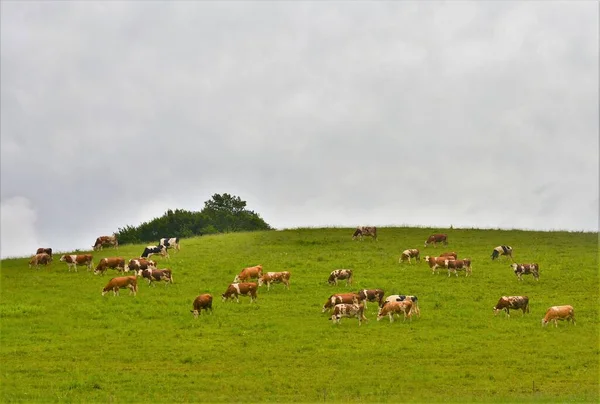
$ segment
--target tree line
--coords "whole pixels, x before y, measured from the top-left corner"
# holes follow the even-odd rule
[[[214,194],[211,199],[205,202],[204,207],[201,211],[189,211],[181,209],[169,210],[162,216],[136,226],[128,225],[115,231],[119,244],[142,243],[157,243],[161,237],[175,237],[184,238],[207,234],[243,231],[272,230],[271,226],[264,221],[258,214],[251,210],[246,209],[246,202],[235,196],[225,194]]]

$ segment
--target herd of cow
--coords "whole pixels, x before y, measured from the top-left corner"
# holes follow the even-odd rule
[[[378,321],[387,316],[392,323],[395,315],[411,320],[413,315],[420,317],[420,313],[417,296],[407,295],[392,295],[385,298],[383,289],[362,289],[355,293],[343,293],[331,294],[323,306],[322,312],[332,311],[330,319],[335,323],[339,323],[341,318],[357,318],[360,326],[366,318],[364,314],[368,302],[377,302],[379,306],[377,317]],[[174,283],[171,269],[157,269],[156,262],[148,258],[155,254],[168,258],[168,249],[180,251],[179,238],[161,238],[157,246],[147,246],[139,258],[131,258],[126,265],[123,257],[112,257],[102,258],[94,270],[94,274],[103,274],[109,269],[118,270],[122,275],[133,270],[134,276],[123,276],[112,278],[102,290],[102,296],[111,291],[117,296],[120,289],[130,289],[130,294],[137,295],[137,277],[147,279],[149,286],[154,282]],[[291,275],[289,271],[263,273],[262,264],[243,269],[234,279],[221,296],[223,301],[234,299],[239,303],[239,296],[249,296],[252,304],[256,299],[259,286],[266,284],[268,290],[273,283],[281,283],[289,289]],[[471,262],[469,258],[458,259],[456,252],[445,252],[435,257],[426,255],[425,260],[434,275],[440,269],[447,269],[449,278],[453,272],[458,277],[458,271],[465,271],[465,277],[472,274]],[[529,298],[525,296],[502,296],[493,308],[494,316],[503,309],[510,318],[510,309],[529,313]],[[568,305],[550,307],[542,320],[543,327],[552,320],[557,327],[557,319],[575,322],[573,306]],[[60,261],[66,263],[69,271],[77,271],[77,266],[85,266],[89,272],[93,267],[93,256],[89,254],[61,255]],[[193,315],[197,318],[203,310],[212,312],[212,295],[207,293],[197,296],[193,302]],[[539,281],[539,267],[537,263],[519,264],[512,262],[512,268],[520,281],[523,275],[532,274],[535,279]],[[353,271],[349,269],[336,269],[330,273],[328,280],[329,285],[338,285],[338,280],[345,280],[347,286],[352,284]],[[29,267],[49,264],[52,260],[52,248],[39,248],[30,261]],[[93,246],[94,251],[102,250],[103,246],[112,246],[118,250],[118,239],[114,236],[99,236]],[[351,238],[363,240],[366,235],[377,241],[377,227],[358,227]],[[416,249],[407,249],[400,254],[399,263],[412,263],[412,259],[420,262],[420,251]],[[512,256],[513,250],[511,246],[502,245],[493,249],[491,259],[495,260],[500,256],[504,256],[514,261]],[[424,247],[440,244],[447,245],[447,234],[432,234],[426,241]]]

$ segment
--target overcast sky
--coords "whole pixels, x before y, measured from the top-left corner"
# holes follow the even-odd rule
[[[96,237],[161,216],[169,207],[200,211],[213,193],[231,193],[248,202],[247,206],[275,228],[372,225],[402,225],[577,230],[598,231],[599,187],[598,93],[599,5],[595,1],[343,2],[215,2],[1,1],[1,256],[31,255],[40,245],[58,250],[90,249]]]

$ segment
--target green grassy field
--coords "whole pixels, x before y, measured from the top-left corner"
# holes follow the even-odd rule
[[[181,240],[182,251],[171,254],[170,260],[158,258],[160,268],[172,268],[175,285],[150,287],[140,280],[138,295],[101,296],[102,288],[115,273],[111,269],[104,278],[83,270],[69,273],[57,254],[49,268],[29,269],[25,258],[1,261],[0,342],[1,402],[322,402],[599,402],[599,266],[598,233],[539,232],[460,229],[378,228],[379,240],[351,241],[352,229],[328,228],[228,234]],[[359,327],[356,319],[344,319],[336,326],[320,310],[330,293],[380,287],[388,294],[411,294],[419,296],[421,317],[409,321],[376,321],[377,305],[369,303],[366,323]],[[278,285],[260,288],[256,305],[243,296],[240,303],[222,302],[220,296],[242,267],[262,264],[265,271],[291,270],[291,290]],[[445,272],[433,276],[426,264],[398,264],[399,253],[406,248],[419,248],[423,256],[448,250],[473,260],[473,275],[448,278]],[[520,283],[505,258],[491,262],[491,249],[500,244],[513,245],[515,262],[537,262],[540,266],[540,281],[526,275]],[[492,308],[502,295],[528,295],[532,313],[493,316]],[[573,304],[577,324],[541,327],[541,319],[549,305]],[[214,313],[194,319],[190,312],[193,300],[200,293],[212,293]],[[128,245],[93,253],[95,264],[103,257],[119,255],[127,259],[139,256],[144,247]],[[327,286],[328,274],[337,267],[354,269],[354,285]],[[449,246],[422,248],[427,235],[441,230],[449,234]]]

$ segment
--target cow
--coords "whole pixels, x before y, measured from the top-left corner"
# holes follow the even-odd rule
[[[143,258],[134,258],[129,260],[129,262],[127,266],[126,271],[133,271],[137,274],[140,271],[151,268],[154,269],[156,268],[156,262],[152,260],[150,260]]]
[[[411,258],[415,258],[416,260],[420,262],[420,253],[418,249],[408,249],[403,251],[399,259],[399,263],[403,262],[408,261],[409,265],[411,262]]]
[[[32,268],[32,266],[35,266],[38,270],[40,265],[48,265],[52,260],[51,256],[46,253],[40,253],[33,256],[32,257],[29,262],[29,268]]]
[[[434,234],[429,236],[424,245],[424,247],[426,247],[432,243],[435,248],[437,244],[438,243],[442,243],[447,246],[447,235],[445,234]]]
[[[558,327],[557,320],[566,320],[567,322],[572,321],[573,325],[576,325],[574,314],[574,308],[570,305],[564,305],[562,306],[553,306],[548,309],[542,321],[542,326],[546,326],[550,321],[554,321],[555,327]]]
[[[62,255],[59,260],[59,261],[67,263],[69,273],[72,268],[77,272],[77,266],[86,266],[88,271],[92,271],[93,261],[93,256],[89,254],[83,254],[79,255]]]
[[[41,248],[41,247],[37,249],[36,254],[38,254],[45,253],[49,255],[52,261],[52,248]]]
[[[163,245],[166,249],[172,248],[176,251],[180,251],[180,249],[179,238],[161,238],[159,241],[159,245]]]
[[[362,289],[358,291],[358,293],[360,302],[364,302],[365,308],[366,310],[367,306],[367,302],[377,302],[381,307],[384,296],[384,291],[381,289]]]
[[[366,321],[367,319],[364,315],[364,306],[362,303],[358,304],[354,303],[355,304],[336,304],[333,309],[331,319],[334,323],[339,324],[341,318],[345,317],[349,318],[356,317],[358,320],[360,326],[363,320]]]
[[[491,259],[493,260],[497,259],[500,255],[506,256],[508,258],[509,256],[511,260],[513,259],[512,254],[513,250],[511,246],[503,245],[494,248],[492,253],[491,255]]]
[[[504,310],[509,318],[510,316],[510,309],[518,310],[522,310],[524,316],[525,312],[529,313],[529,300],[527,296],[502,296],[499,300],[497,304],[493,308],[494,316],[496,316],[498,312]]]
[[[338,294],[334,294],[329,297],[325,303],[322,308],[322,313],[323,313],[333,308],[335,305],[344,303],[347,304],[354,304],[352,303],[358,304],[360,301],[360,296],[356,293],[340,293]]]
[[[449,257],[445,260],[445,264],[444,264],[448,271],[448,278],[453,273],[458,277],[457,271],[465,270],[465,277],[466,277],[472,274],[471,261],[467,258],[460,260],[451,259]]]
[[[402,301],[392,301],[387,303],[378,309],[377,321],[380,321],[384,316],[389,316],[390,322],[394,322],[393,315],[402,313],[404,316],[404,322],[407,317],[412,321],[412,301],[407,299]]]
[[[258,285],[259,287],[266,283],[268,290],[270,290],[270,283],[283,283],[289,290],[290,284],[289,280],[291,275],[289,271],[284,271],[282,272],[268,272],[260,277],[258,279]]]
[[[457,259],[457,253],[455,252],[445,252],[441,254],[440,253],[439,257],[443,257]]]
[[[212,315],[213,310],[212,307],[212,302],[213,298],[211,294],[202,294],[197,296],[193,302],[193,310],[189,310],[194,314],[194,318],[198,318],[204,308],[207,313],[209,309]]]
[[[126,272],[125,271],[125,262],[124,258],[120,257],[107,257],[101,259],[94,271],[94,274],[97,275],[99,274],[104,275],[104,274],[108,268],[117,270],[122,273]]]
[[[250,296],[250,303],[254,302],[257,298],[257,294],[258,284],[254,282],[247,283],[233,283],[229,285],[226,291],[222,295],[222,301],[226,301],[230,298],[234,297],[239,304],[239,295],[243,295]]]
[[[518,278],[518,280],[522,281],[522,275],[527,275],[532,274],[535,279],[539,282],[539,267],[537,263],[525,264],[521,264],[513,263],[511,266],[515,274]]]
[[[148,258],[153,255],[159,255],[164,257],[169,258],[169,255],[166,247],[162,245],[157,245],[159,246],[146,246],[144,250],[140,257],[143,258]]]
[[[373,240],[377,240],[377,228],[373,226],[363,226],[361,227],[357,227],[357,228],[353,234],[352,238],[354,241],[357,237],[358,238],[362,241],[365,236],[369,236],[373,238]]]
[[[233,282],[245,282],[251,279],[258,279],[262,277],[263,273],[262,265],[256,265],[256,266],[244,268],[239,274],[235,276]]]
[[[102,296],[103,296],[107,293],[112,290],[114,296],[119,295],[119,289],[126,288],[130,289],[130,294],[137,295],[137,280],[135,276],[125,276],[121,277],[112,278],[104,288],[103,287]]]
[[[93,251],[102,250],[104,245],[113,245],[115,249],[118,249],[118,241],[115,235],[111,235],[113,236],[101,236],[97,238],[94,245],[93,246]]]
[[[331,272],[329,277],[328,279],[328,283],[332,285],[336,285],[338,284],[338,280],[346,280],[346,284],[348,285],[352,284],[352,281],[353,271],[349,269],[338,269]]]
[[[450,258],[446,257],[434,257],[426,256],[425,259],[432,271],[432,274],[436,273],[437,275],[437,270],[440,268],[446,268],[446,261]]]
[[[158,282],[165,281],[165,287],[169,283],[173,284],[174,283],[171,269],[165,269],[147,268],[149,269],[140,270],[138,273],[139,276],[148,280],[149,287],[154,281]]]
[[[418,297],[413,295],[389,295],[383,302],[379,307],[382,307],[391,302],[401,302],[406,300],[410,300],[412,304],[411,309],[411,314],[416,314],[420,318],[420,310],[418,301]]]

